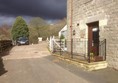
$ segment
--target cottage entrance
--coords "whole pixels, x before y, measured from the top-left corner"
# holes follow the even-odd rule
[[[98,56],[99,54],[99,22],[94,22],[86,24],[88,25],[88,50],[89,56],[91,52],[92,54],[93,52],[94,56]]]

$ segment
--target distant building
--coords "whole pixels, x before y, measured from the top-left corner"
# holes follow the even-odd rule
[[[110,67],[114,67],[114,68],[118,69],[118,0],[67,0],[67,24],[68,30],[67,40],[70,41],[73,39],[73,52],[83,54],[87,55],[86,56],[86,57],[90,56],[90,53],[93,52],[95,56],[102,56],[107,55],[106,60],[108,63]],[[67,47],[67,48],[70,53],[71,49],[71,45],[70,42],[68,42]],[[76,42],[77,41],[79,42]]]
[[[38,37],[38,43],[42,42],[42,37]]]
[[[65,38],[66,40],[67,38],[67,25],[65,25],[59,32],[58,34],[60,38],[61,36],[62,34]]]

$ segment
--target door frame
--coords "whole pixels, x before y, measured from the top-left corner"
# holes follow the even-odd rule
[[[94,55],[97,56],[99,56],[99,21],[94,22],[88,23],[87,22],[88,30],[88,56],[90,60],[90,55],[91,51],[94,51]],[[95,39],[93,35],[94,35],[93,32],[94,34],[93,29],[94,28],[96,27],[98,29],[97,34],[98,38],[97,36],[96,40]],[[97,41],[97,44],[94,42],[93,41]],[[96,45],[95,46],[95,44],[96,44]]]

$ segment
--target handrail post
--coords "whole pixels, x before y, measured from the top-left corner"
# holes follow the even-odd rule
[[[71,58],[73,58],[73,39],[71,39]]]
[[[106,59],[106,38],[105,40],[105,61]]]
[[[88,41],[88,61],[90,64],[90,52],[89,43],[89,39]]]
[[[61,55],[61,37],[60,39],[60,57]]]

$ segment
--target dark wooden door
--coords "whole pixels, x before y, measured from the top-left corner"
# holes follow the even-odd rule
[[[95,56],[98,56],[99,54],[99,22],[92,22],[94,23],[89,23],[88,26],[88,51],[89,55],[90,53],[94,53]]]

